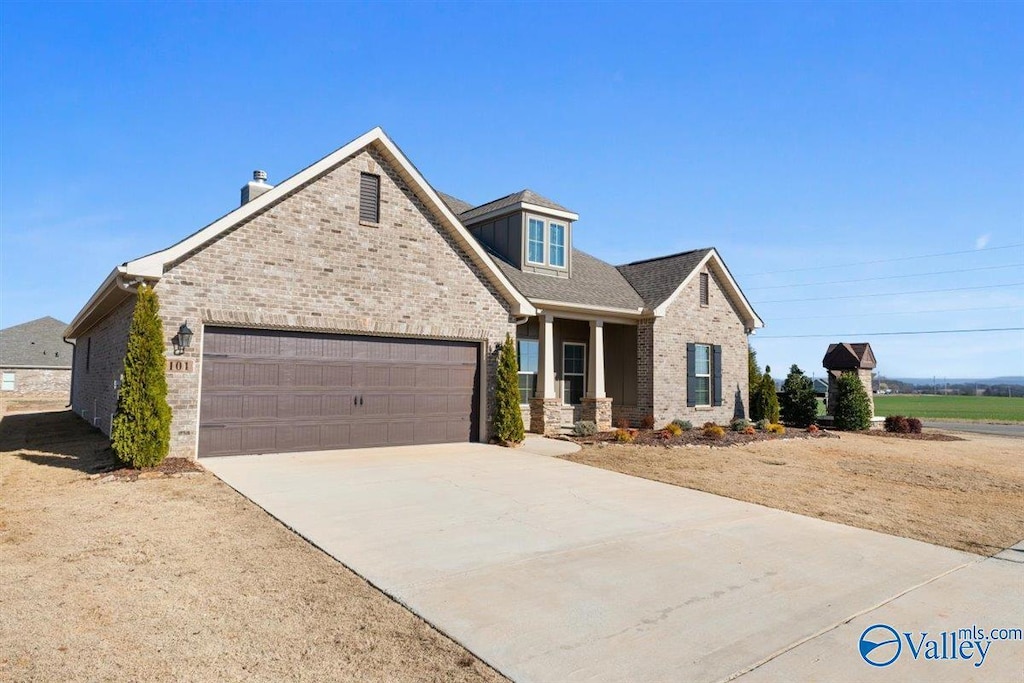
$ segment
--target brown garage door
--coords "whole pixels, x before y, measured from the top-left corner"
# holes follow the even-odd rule
[[[478,343],[207,327],[204,333],[199,443],[200,456],[229,455],[467,441],[476,440],[479,417]]]

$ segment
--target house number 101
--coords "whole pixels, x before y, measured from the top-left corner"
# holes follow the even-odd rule
[[[191,372],[193,369],[193,361],[185,359],[167,359],[167,364],[166,369],[170,372]]]

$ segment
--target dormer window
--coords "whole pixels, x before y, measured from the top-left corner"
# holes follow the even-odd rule
[[[544,264],[544,221],[530,217],[529,221],[528,232],[527,261],[531,263],[540,264]]]
[[[565,267],[565,234],[566,230],[565,225],[553,222],[549,224],[549,265],[557,267]]]

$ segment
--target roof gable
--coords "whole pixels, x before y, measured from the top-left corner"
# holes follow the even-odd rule
[[[72,367],[72,346],[63,341],[63,334],[66,324],[52,317],[48,316],[0,330],[0,365],[7,367],[66,368]]]
[[[545,212],[572,221],[578,220],[578,215],[565,207],[529,189],[524,189],[460,213],[459,217],[462,222],[468,224],[484,217],[519,209]]]
[[[472,237],[444,198],[431,187],[416,168],[381,128],[377,127],[280,183],[270,190],[232,211],[168,248],[125,263],[112,272],[67,328],[66,335],[72,338],[90,325],[97,312],[109,310],[109,300],[132,281],[157,280],[162,277],[166,268],[273,204],[282,200],[306,184],[327,173],[361,150],[371,146],[390,164],[411,190],[449,231],[460,246],[510,304],[514,313],[520,315],[531,315],[536,312],[531,303],[515,288],[479,242]]]
[[[873,369],[878,365],[869,343],[849,343],[843,342],[830,344],[822,361],[823,367],[830,370],[840,370]]]

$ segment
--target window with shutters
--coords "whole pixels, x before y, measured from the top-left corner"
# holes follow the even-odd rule
[[[701,306],[709,306],[709,275],[705,272],[699,273],[699,301]]]
[[[712,373],[711,346],[706,344],[695,344],[694,374],[695,382],[695,406],[711,406],[711,381]]]
[[[379,223],[380,180],[380,176],[367,173],[362,173],[361,178],[359,202],[359,219],[364,222]]]

